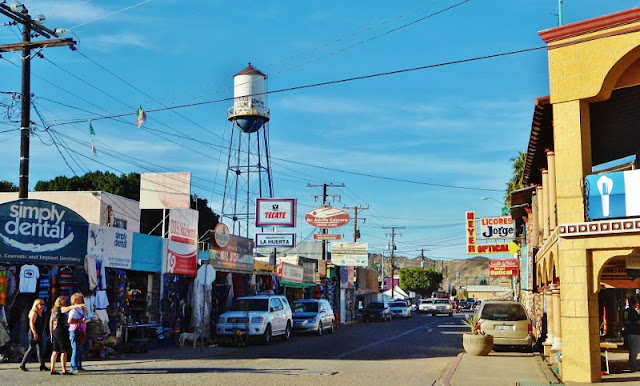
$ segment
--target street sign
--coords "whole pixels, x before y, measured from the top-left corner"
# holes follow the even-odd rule
[[[255,233],[255,247],[295,247],[295,233]]]
[[[315,234],[314,233],[313,238],[316,240],[341,240],[341,235],[339,234],[319,233]]]

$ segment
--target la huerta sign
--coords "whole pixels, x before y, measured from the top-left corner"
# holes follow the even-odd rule
[[[7,262],[43,264],[83,264],[87,248],[88,223],[80,215],[66,207],[48,201],[28,199],[22,199],[0,205],[0,261]]]

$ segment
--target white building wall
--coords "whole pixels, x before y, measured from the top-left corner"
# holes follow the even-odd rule
[[[53,202],[69,208],[76,212],[90,223],[107,226],[107,217],[108,207],[111,207],[110,225],[113,226],[115,219],[125,220],[128,223],[126,229],[135,232],[140,232],[140,211],[138,201],[133,200],[104,192],[92,191],[84,191],[80,192],[29,192],[28,199],[38,199]],[[18,192],[6,192],[0,194],[0,204],[16,200],[18,199]]]

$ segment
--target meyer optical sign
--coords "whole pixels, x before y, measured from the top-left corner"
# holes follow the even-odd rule
[[[255,233],[255,247],[295,247],[295,233]]]

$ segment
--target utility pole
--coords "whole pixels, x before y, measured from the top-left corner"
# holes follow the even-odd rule
[[[425,258],[424,253],[425,251],[429,251],[431,250],[422,248],[421,251],[421,268],[425,268]]]
[[[395,230],[398,229],[404,229],[405,227],[392,226],[390,227],[381,227],[384,229],[391,229],[391,250],[390,254],[391,274],[391,297],[393,300],[394,296],[394,269],[395,271],[394,262],[395,239]]]
[[[312,197],[317,198],[322,197],[322,206],[325,207],[327,206],[327,197],[333,197],[331,198],[340,197],[339,195],[327,195],[327,188],[341,187],[345,187],[344,183],[339,185],[329,184],[313,185],[309,183],[307,187],[323,187],[323,195],[312,195]],[[327,261],[327,249],[326,244],[327,240],[323,239],[322,242],[322,260]],[[327,229],[322,229],[320,233],[327,234]]]
[[[36,21],[31,18],[26,7],[17,1],[8,7],[3,1],[0,5],[0,13],[12,19],[10,25],[22,24],[23,28],[22,34],[23,42],[0,45],[0,52],[22,51],[22,81],[21,104],[21,139],[19,181],[19,198],[28,198],[29,166],[30,131],[31,130],[30,111],[31,98],[30,75],[31,50],[60,46],[68,46],[74,51],[76,42],[72,39],[52,39],[35,42],[31,42],[31,37],[43,36],[47,38],[56,37],[67,31],[60,29],[52,30],[39,24],[44,20],[44,16],[38,16]]]
[[[344,209],[353,209],[355,213],[354,220],[353,241],[354,242],[356,242],[360,235],[358,233],[358,211],[361,210],[365,210],[369,209],[369,208],[368,204],[367,207],[355,206],[357,207],[346,207],[345,205]],[[362,222],[366,222],[366,218],[362,218]]]

